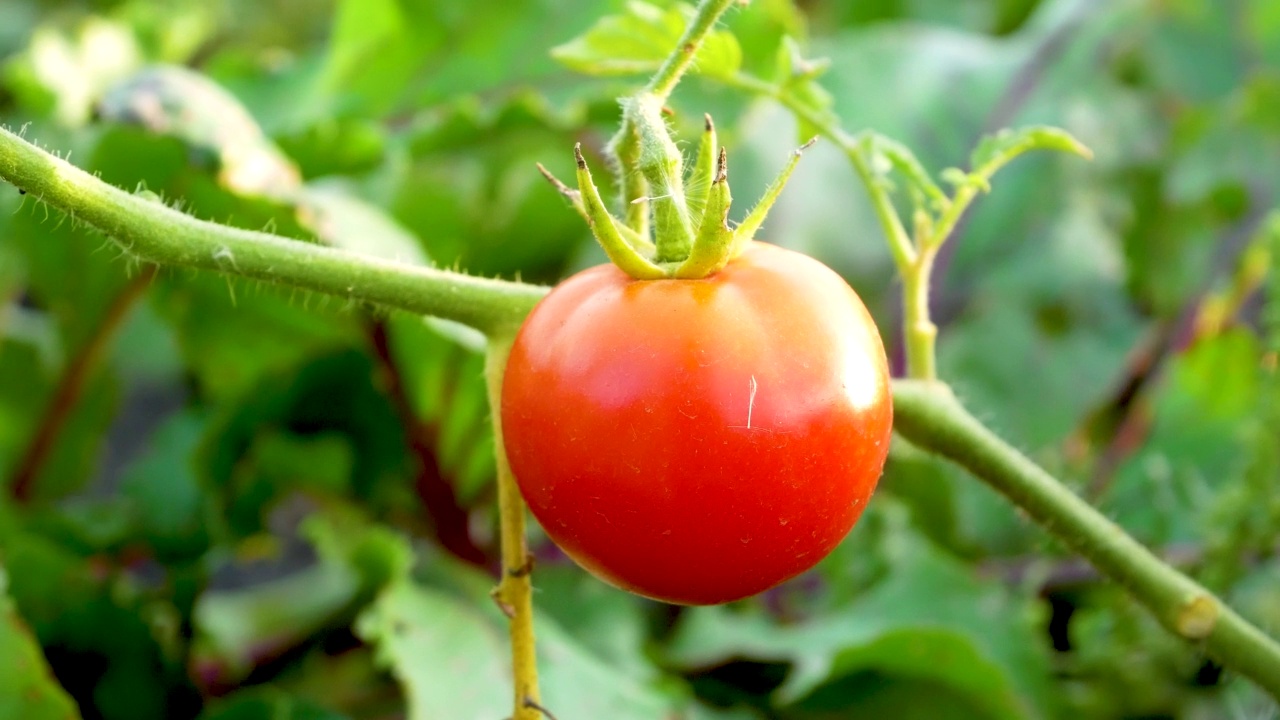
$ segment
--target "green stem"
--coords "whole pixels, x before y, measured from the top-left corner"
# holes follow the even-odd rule
[[[980,423],[964,409],[945,384],[906,380],[893,383],[895,430],[913,444],[954,461],[997,490],[1055,536],[1094,564],[1097,569],[1123,586],[1173,634],[1204,646],[1217,660],[1250,679],[1280,701],[1280,645],[1222,603],[1212,593],[1161,560],[1106,517]]]
[[[898,214],[887,190],[876,181],[858,140],[844,131],[839,125],[837,119],[820,114],[774,83],[767,82],[743,73],[724,80],[730,86],[775,100],[791,111],[793,115],[817,129],[820,135],[835,143],[845,154],[867,190],[872,206],[889,242],[892,255],[900,273],[905,277],[916,260],[916,252],[909,235]]]
[[[721,16],[725,13],[735,0],[703,0],[698,7],[694,18],[681,38],[675,50],[667,58],[645,88],[645,92],[656,96],[665,102],[684,74],[689,69],[701,44],[710,33]]]
[[[263,233],[237,229],[196,219],[154,201],[120,190],[45,152],[0,127],[0,176],[33,197],[67,213],[74,219],[92,225],[117,242],[129,254],[159,265],[195,267],[302,288],[336,296],[454,320],[490,334],[517,325],[547,290],[526,284],[474,277],[438,269],[407,266],[372,257]]]
[[[929,306],[930,278],[937,251],[936,247],[922,248],[915,261],[910,267],[910,271],[902,274],[903,285],[904,337],[908,373],[910,377],[922,380],[934,380],[937,376],[935,347],[937,334],[937,328],[931,320]]]
[[[833,142],[844,152],[867,191],[875,214],[888,240],[892,256],[903,281],[904,327],[904,341],[907,353],[907,372],[910,377],[921,379],[933,379],[936,375],[935,347],[937,331],[929,316],[928,297],[935,246],[927,251],[917,250],[898,213],[886,188],[877,181],[868,163],[861,143],[842,129],[836,118],[818,112],[778,85],[739,72],[726,82],[733,87],[774,99]]]
[[[496,456],[502,568],[502,576],[492,594],[499,607],[508,618],[512,663],[514,706],[512,720],[539,720],[541,713],[534,627],[533,623],[532,580],[533,561],[528,549],[526,537],[526,506],[510,468],[504,447],[500,415],[502,385],[506,362],[514,339],[510,335],[491,339],[486,355],[485,374],[489,401],[492,412]]]

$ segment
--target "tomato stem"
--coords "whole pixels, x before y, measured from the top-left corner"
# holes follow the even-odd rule
[[[684,74],[690,67],[702,43],[711,32],[719,19],[736,0],[704,0],[697,7],[694,17],[674,49],[646,86],[645,93],[658,98],[660,107],[665,102]]]
[[[527,284],[477,277],[439,269],[409,265],[261,232],[250,231],[202,221],[159,203],[114,187],[0,127],[0,178],[13,183],[34,199],[71,213],[76,220],[96,227],[116,242],[128,257],[160,265],[198,268],[316,291],[350,301],[365,302],[453,320],[489,334],[517,325],[547,290]]]
[[[895,431],[915,445],[953,461],[993,487],[1059,539],[1092,562],[1102,572],[1125,587],[1170,632],[1207,650],[1212,656],[1251,679],[1274,698],[1280,701],[1280,644],[1233,611],[1207,589],[1161,560],[1124,530],[991,431],[965,410],[948,387],[942,383],[907,380],[893,383]]]
[[[693,240],[693,229],[686,200],[683,175],[683,156],[671,137],[663,117],[663,100],[657,96],[643,93],[634,97],[622,100],[624,123],[629,122],[637,128],[640,140],[638,169],[647,181],[651,194],[648,200],[652,210],[654,241],[656,248],[655,261],[660,263],[681,261],[689,255]]]
[[[514,337],[508,335],[491,338],[485,356],[485,375],[495,440],[502,569],[501,579],[493,591],[494,600],[508,617],[513,673],[514,710],[512,720],[538,720],[540,699],[533,618],[531,563],[526,538],[526,507],[510,467],[504,448],[500,414],[502,386],[506,363]]]

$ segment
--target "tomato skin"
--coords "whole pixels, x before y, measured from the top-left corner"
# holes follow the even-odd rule
[[[520,330],[508,359],[501,399],[502,430],[511,467],[529,507],[551,539],[584,568],[613,585],[657,600],[692,605],[725,603],[761,592],[812,567],[843,539],[865,508],[881,473],[889,445],[892,411],[887,363],[877,328],[857,295],[834,271],[804,255],[756,241],[723,271],[701,280],[633,280],[611,264],[590,268],[566,280],[541,301]]]

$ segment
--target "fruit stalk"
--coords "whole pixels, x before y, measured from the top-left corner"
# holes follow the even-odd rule
[[[495,442],[501,550],[501,579],[491,594],[499,608],[508,617],[512,660],[514,707],[512,720],[538,720],[541,711],[533,616],[531,575],[533,560],[528,550],[526,536],[526,506],[510,468],[504,447],[500,413],[503,376],[513,337],[491,338],[486,353],[485,374]]]

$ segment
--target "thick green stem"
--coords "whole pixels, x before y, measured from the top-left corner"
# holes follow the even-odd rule
[[[1280,701],[1280,644],[1243,619],[1202,586],[1165,563],[1102,514],[1008,444],[995,435],[964,409],[945,384],[910,380],[894,382],[895,431],[913,444],[952,460],[997,490],[1068,546],[1092,562],[1097,569],[1126,588],[1170,632],[1201,645],[1219,661],[1257,683],[1273,697]]]
[[[453,320],[488,333],[517,325],[546,290],[525,284],[474,277],[448,271],[403,265],[372,257],[258,232],[236,229],[196,219],[151,200],[120,190],[41,150],[0,127],[0,176],[31,196],[65,212],[75,220],[92,225],[117,242],[129,254],[160,265],[197,267],[312,290],[346,299],[363,301]]]

